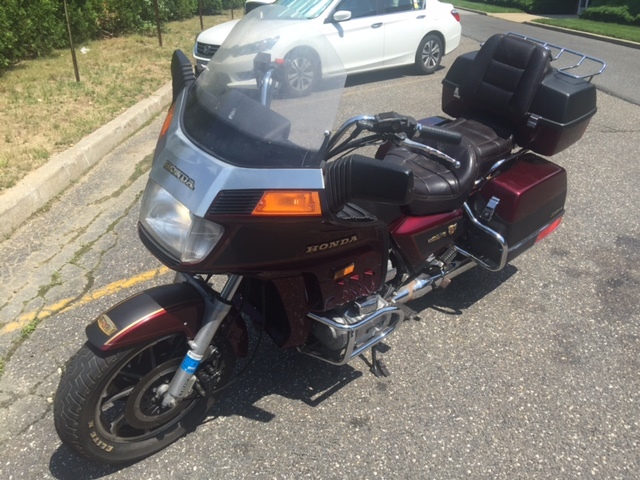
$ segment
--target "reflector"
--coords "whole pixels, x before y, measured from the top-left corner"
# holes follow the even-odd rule
[[[536,238],[536,243],[547,237],[550,234],[556,229],[557,229],[560,224],[562,220],[562,217],[560,217],[552,223],[541,231]]]

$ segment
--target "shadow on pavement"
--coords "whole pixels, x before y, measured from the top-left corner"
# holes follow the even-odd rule
[[[372,366],[365,356],[352,360],[353,364],[363,363],[367,368],[360,371],[350,365],[334,366],[317,359],[301,354],[294,350],[280,350],[265,336],[258,342],[258,335],[253,332],[251,352],[257,347],[254,360],[237,380],[231,384],[210,411],[210,417],[205,423],[214,421],[219,417],[241,416],[262,423],[267,423],[274,419],[275,415],[257,406],[260,400],[271,395],[282,396],[291,400],[298,401],[315,408],[341,389],[362,376]],[[428,314],[429,309],[457,316],[500,286],[518,271],[515,267],[508,265],[503,271],[495,273],[487,272],[478,267],[454,279],[450,288],[435,291],[409,304],[414,310]],[[127,465],[115,467],[94,464],[77,456],[62,444],[51,457],[49,467],[53,477],[62,480],[75,480],[79,478],[96,479],[124,469]],[[389,348],[382,342],[379,346],[381,353]],[[244,368],[249,360],[245,360],[240,369]]]

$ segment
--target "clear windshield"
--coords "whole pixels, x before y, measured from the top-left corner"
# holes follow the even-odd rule
[[[286,8],[286,10],[282,12],[283,16],[280,18],[301,19],[305,18],[308,19],[317,18],[334,0],[278,0],[276,3]]]
[[[325,132],[333,128],[346,76],[338,56],[328,40],[313,28],[313,22],[307,20],[291,21],[300,10],[293,11],[284,5],[276,4],[253,10],[236,25],[189,92],[182,117],[183,130],[197,145],[218,158],[234,165],[249,167],[300,168],[317,166],[322,160],[319,153],[325,140]],[[302,93],[293,91],[286,85],[301,58],[307,59],[317,75],[308,91]],[[271,82],[269,99],[265,101],[262,86],[266,82]]]

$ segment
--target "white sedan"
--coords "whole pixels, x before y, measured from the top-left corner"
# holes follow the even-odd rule
[[[421,73],[429,74],[438,69],[443,55],[450,53],[459,45],[461,36],[460,16],[452,5],[434,0],[277,0],[274,6],[281,12],[287,12],[284,17],[279,12],[276,23],[291,22],[289,37],[305,29],[315,29],[327,38],[339,56],[346,73],[356,73],[414,64]],[[284,56],[289,67],[283,87],[290,96],[306,95],[316,87],[322,75],[320,62],[309,49],[293,48]],[[200,73],[222,44],[238,21],[234,20],[211,28],[200,33],[196,41],[193,54],[196,61],[196,73]],[[256,12],[275,7],[266,6]],[[273,30],[283,30],[279,26]]]

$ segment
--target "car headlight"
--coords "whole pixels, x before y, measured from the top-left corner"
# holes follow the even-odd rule
[[[261,52],[270,50],[278,41],[280,37],[279,36],[275,36],[255,42],[235,47],[231,54],[235,57],[247,55],[256,54]]]
[[[197,263],[203,260],[212,250],[224,233],[224,227],[192,214],[189,210],[166,190],[150,179],[143,196],[140,214],[140,221],[155,241],[183,263]]]

